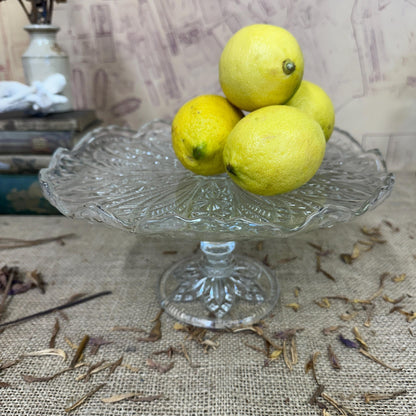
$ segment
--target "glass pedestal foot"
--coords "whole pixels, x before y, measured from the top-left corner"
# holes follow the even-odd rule
[[[162,276],[160,282],[160,297],[161,305],[169,315],[185,323],[200,327],[220,329],[252,324],[264,318],[276,305],[279,295],[279,285],[274,272],[260,262],[246,257],[232,254],[235,247],[235,242],[217,243],[202,241],[200,245],[202,251],[193,257],[185,259],[171,266]]]

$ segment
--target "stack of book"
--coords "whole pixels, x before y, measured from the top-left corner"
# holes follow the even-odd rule
[[[42,194],[38,180],[39,170],[48,166],[54,151],[60,147],[71,149],[82,137],[101,123],[94,110],[78,110],[41,116],[29,115],[23,112],[16,112],[0,113],[0,214],[58,214],[57,210],[49,204]]]

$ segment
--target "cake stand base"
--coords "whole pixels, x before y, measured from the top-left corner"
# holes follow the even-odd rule
[[[183,260],[170,267],[162,276],[160,282],[160,299],[161,305],[168,314],[182,322],[200,327],[221,329],[249,325],[257,322],[269,314],[276,304],[279,297],[280,289],[275,273],[262,263],[250,258],[233,254],[235,242],[220,243],[204,241],[200,243],[201,252],[194,256]]]

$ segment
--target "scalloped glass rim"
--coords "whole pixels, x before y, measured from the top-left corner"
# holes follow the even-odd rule
[[[314,177],[305,185],[289,193],[267,197],[255,195],[238,188],[226,174],[208,177],[196,175],[182,167],[172,151],[169,122],[156,119],[144,125],[137,131],[113,125],[98,128],[84,136],[72,150],[60,148],[54,154],[48,168],[40,170],[39,179],[44,196],[67,217],[85,219],[115,227],[134,233],[193,238],[201,240],[224,241],[271,237],[286,237],[292,234],[321,227],[329,227],[338,222],[345,222],[376,207],[390,195],[394,182],[394,175],[388,172],[381,153],[376,149],[365,151],[349,133],[337,128],[328,143],[324,162]]]

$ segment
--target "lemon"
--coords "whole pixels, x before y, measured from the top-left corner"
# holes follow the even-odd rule
[[[304,112],[296,108],[284,105],[275,105],[261,108],[252,112],[238,122],[226,140],[223,153],[224,163],[228,174],[237,185],[250,192],[262,195],[271,195],[285,193],[300,187],[313,177],[321,164],[325,153],[326,143],[324,135],[320,126],[314,119]]]
[[[225,172],[225,168],[223,164],[222,154],[225,141],[229,133],[239,120],[243,117],[243,113],[227,101],[224,97],[216,95],[201,95],[190,100],[183,105],[176,114],[172,123],[172,144],[176,155],[183,165],[188,169],[195,173],[203,175],[213,175]]]
[[[335,119],[334,107],[330,98],[324,90],[319,86],[309,81],[303,80],[299,88],[289,101],[285,104],[287,105],[295,107],[307,113],[317,121],[323,129],[326,141],[328,141],[333,131]]]
[[[265,24],[254,24],[241,29],[232,36],[226,44],[221,55],[219,65],[219,79],[223,92],[230,102],[241,109],[251,111],[265,106],[285,103],[294,93],[302,81],[304,66],[302,51],[295,37],[289,32],[281,27]]]

